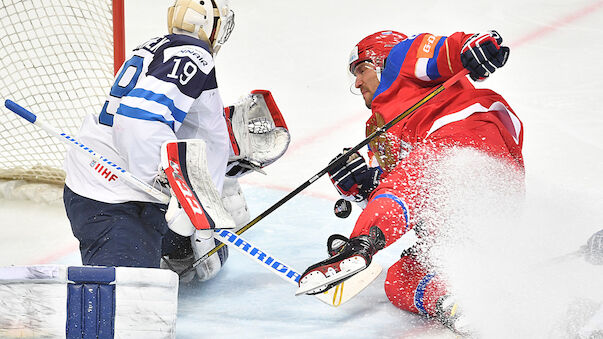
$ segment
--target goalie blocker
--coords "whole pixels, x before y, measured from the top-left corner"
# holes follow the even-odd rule
[[[161,148],[161,160],[165,175],[172,191],[172,197],[166,217],[170,229],[181,236],[191,236],[197,230],[206,231],[209,238],[213,229],[230,229],[235,228],[235,222],[222,204],[221,194],[214,185],[207,167],[205,143],[202,139],[191,139],[165,142]],[[180,207],[185,213],[181,213]]]

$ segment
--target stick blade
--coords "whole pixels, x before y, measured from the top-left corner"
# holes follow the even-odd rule
[[[319,300],[331,306],[336,307],[342,305],[354,297],[367,287],[379,276],[382,271],[382,267],[378,263],[373,262],[364,270],[360,272],[336,286],[322,293],[315,295]]]

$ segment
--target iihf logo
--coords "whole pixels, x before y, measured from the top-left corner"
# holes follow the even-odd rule
[[[90,168],[91,166],[92,168],[109,182],[114,181],[118,178],[118,176],[112,173],[110,170],[99,163],[97,161],[93,160],[90,164]]]

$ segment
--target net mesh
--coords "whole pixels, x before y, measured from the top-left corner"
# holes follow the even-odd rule
[[[0,98],[13,100],[65,133],[75,135],[84,116],[92,112],[99,112],[113,79],[113,33],[111,0],[55,0],[51,1],[33,0],[2,0],[0,14]],[[0,115],[0,179],[19,180],[56,184],[62,184],[65,176],[62,169],[65,147],[58,139],[51,137],[1,105]]]

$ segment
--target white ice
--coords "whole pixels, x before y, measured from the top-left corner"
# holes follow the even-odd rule
[[[271,90],[290,128],[293,142],[283,158],[266,169],[268,176],[254,174],[242,180],[252,216],[256,216],[325,166],[343,147],[355,145],[364,138],[364,122],[369,115],[360,98],[350,94],[346,66],[348,54],[353,45],[363,37],[381,29],[394,29],[409,34],[429,32],[445,36],[456,31],[475,32],[496,28],[511,48],[509,63],[480,85],[501,93],[524,122],[527,193],[525,213],[509,209],[508,216],[521,219],[511,225],[482,219],[483,227],[493,232],[475,232],[471,237],[478,245],[470,250],[485,250],[478,259],[459,247],[452,257],[467,260],[450,266],[460,295],[466,296],[467,313],[474,315],[475,326],[484,338],[575,338],[577,329],[602,301],[603,267],[587,265],[578,260],[551,260],[577,250],[593,232],[603,228],[603,151],[603,111],[600,101],[603,97],[602,24],[603,0],[416,1],[309,0],[305,1],[232,0],[232,6],[236,13],[236,29],[217,57],[217,76],[226,104],[255,88]],[[391,306],[383,291],[384,272],[367,290],[341,308],[331,308],[308,296],[294,297],[295,288],[233,250],[225,268],[216,279],[204,284],[182,287],[179,307],[178,338],[215,337],[259,338],[270,337],[426,338],[451,335],[439,325]],[[337,219],[331,211],[337,196],[328,179],[324,177],[242,235],[299,271],[325,257],[325,242],[330,233],[350,234],[358,209],[346,220]],[[77,245],[61,207],[6,200],[0,206],[2,238],[0,264],[78,263]],[[165,10],[171,0],[126,0],[127,45],[129,49],[151,37],[165,34]],[[408,240],[383,250],[374,259],[386,268],[396,261]]]

